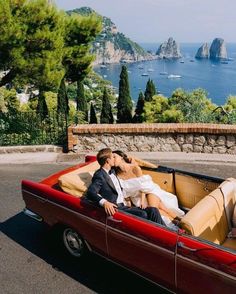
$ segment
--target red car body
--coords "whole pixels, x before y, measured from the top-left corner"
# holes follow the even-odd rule
[[[26,180],[22,180],[22,194],[26,205],[26,209],[50,226],[60,225],[71,228],[82,236],[90,250],[110,260],[175,293],[220,293],[229,294],[236,293],[236,252],[210,242],[188,235],[181,229],[177,232],[157,224],[123,212],[116,212],[113,217],[107,217],[103,208],[95,205],[84,198],[78,198],[56,189],[59,176],[87,164],[86,162],[53,175],[38,183]],[[87,158],[87,160],[94,160],[94,158]]]

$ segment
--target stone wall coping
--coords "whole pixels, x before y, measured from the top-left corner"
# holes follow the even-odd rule
[[[215,124],[199,123],[155,123],[151,124],[93,124],[70,126],[68,129],[68,133],[72,133],[73,135],[82,134],[117,134],[134,133],[138,134],[157,133],[192,133],[225,134],[236,134],[236,125]]]

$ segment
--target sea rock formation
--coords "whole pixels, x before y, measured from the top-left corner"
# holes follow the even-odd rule
[[[96,59],[93,64],[95,65],[102,64],[118,63],[120,62],[127,63],[139,61],[150,60],[156,59],[157,57],[156,55],[146,52],[142,47],[125,36],[123,33],[119,32],[116,26],[109,17],[101,16],[103,24],[103,28],[102,32],[98,35],[96,39],[93,43],[92,49],[92,53],[96,55]],[[76,13],[84,15],[88,15],[92,13],[97,13],[89,7],[83,7],[81,8],[66,12],[69,14]]]
[[[176,41],[173,38],[169,38],[167,42],[162,43],[159,47],[156,53],[156,55],[160,58],[174,59],[181,58],[182,56],[180,52],[180,48]]]
[[[204,43],[198,50],[195,56],[195,58],[200,59],[210,58],[209,57],[209,48],[207,43]]]
[[[210,49],[210,59],[216,59],[214,60],[221,59],[227,59],[227,52],[226,45],[225,41],[221,38],[215,38],[212,43]]]

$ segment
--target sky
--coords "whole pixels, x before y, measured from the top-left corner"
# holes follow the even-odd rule
[[[211,42],[214,38],[219,37],[223,38],[228,43],[236,43],[236,0],[54,0],[59,9],[68,10],[87,6],[92,8],[100,14],[111,18],[118,28],[119,31],[123,33],[128,37],[137,42],[160,43],[172,37],[178,42],[198,42],[202,43],[207,42]]]

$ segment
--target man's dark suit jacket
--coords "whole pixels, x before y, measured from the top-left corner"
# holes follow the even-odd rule
[[[87,194],[87,198],[96,203],[99,204],[99,201],[103,198],[115,204],[117,200],[118,194],[114,185],[110,177],[107,173],[103,168],[101,168],[95,172],[92,179],[92,182],[88,189]],[[98,194],[102,196],[100,198]]]

